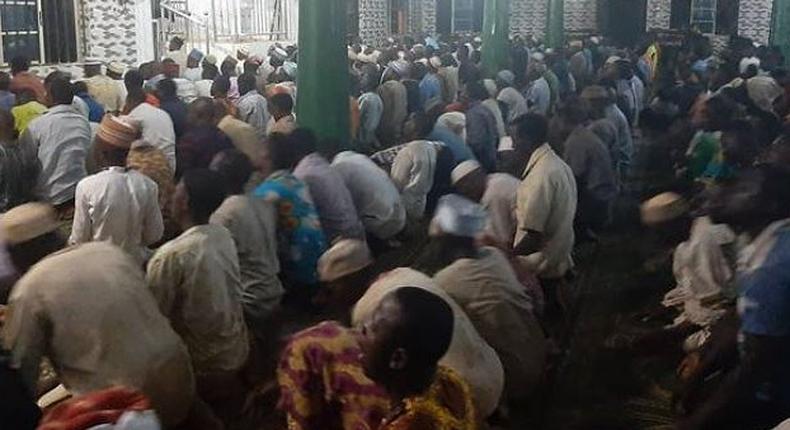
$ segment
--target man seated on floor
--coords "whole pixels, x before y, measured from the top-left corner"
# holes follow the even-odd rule
[[[470,387],[476,408],[481,418],[487,418],[493,414],[500,402],[504,385],[504,374],[501,362],[495,351],[483,340],[462,308],[443,290],[437,286],[431,278],[411,268],[398,268],[382,275],[371,285],[353,309],[352,318],[353,325],[358,327],[365,321],[371,318],[380,304],[387,295],[402,288],[417,287],[435,295],[445,301],[453,309],[454,323],[453,336],[448,350],[438,363],[457,372]]]
[[[380,425],[379,430],[430,430],[449,429],[472,430],[478,428],[478,417],[469,386],[453,371],[438,364],[439,360],[448,351],[453,333],[454,321],[452,308],[441,298],[422,289],[414,287],[404,287],[386,295],[371,316],[363,322],[360,328],[360,343],[366,375],[379,384],[387,391],[390,399],[390,410]]]
[[[442,197],[431,225],[431,241],[416,264],[422,270],[433,277],[435,282],[463,309],[485,341],[497,351],[505,371],[507,400],[512,407],[511,412],[517,412],[535,391],[541,381],[546,358],[546,344],[543,332],[533,313],[533,306],[530,298],[518,280],[506,257],[498,249],[491,247],[477,247],[476,240],[482,232],[485,221],[485,213],[481,206],[463,197],[453,194]]]
[[[713,222],[726,224],[749,240],[748,245],[740,251],[737,280],[739,293],[737,310],[740,318],[739,333],[731,338],[738,343],[723,353],[734,357],[734,365],[726,369],[721,385],[677,425],[682,429],[715,428],[773,428],[790,414],[790,371],[787,366],[790,355],[790,320],[786,317],[790,309],[790,201],[790,173],[774,166],[763,166],[741,172],[733,183],[727,186],[726,191],[717,195],[709,208]],[[691,379],[692,394],[716,369],[703,364]]]
[[[30,203],[8,211],[0,221],[3,235],[8,244],[12,261],[20,273],[25,273],[12,290],[4,330],[4,342],[30,391],[35,394],[41,360],[46,356],[51,360],[61,381],[72,394],[78,395],[119,384],[138,389],[148,396],[166,426],[173,426],[185,420],[195,399],[194,379],[187,349],[166,318],[162,316],[153,297],[145,287],[144,275],[138,262],[114,245],[102,242],[84,244],[61,251],[65,243],[56,233],[58,223],[52,206],[39,203]]]
[[[342,322],[350,322],[350,309],[362,296],[378,274],[373,269],[374,259],[368,246],[364,241],[356,239],[341,239],[323,254],[318,262],[318,271],[323,287],[315,301],[320,305],[325,306],[324,313],[329,314],[332,318]]]
[[[199,169],[186,172],[176,188],[172,204],[172,217],[184,233],[162,246],[154,255],[148,265],[147,282],[157,301],[160,309],[183,339],[189,350],[196,375],[198,390],[204,401],[217,408],[234,395],[239,388],[238,373],[247,360],[249,346],[242,308],[240,272],[237,251],[230,233],[224,226],[209,224],[210,217],[226,198],[222,177],[215,172]]]

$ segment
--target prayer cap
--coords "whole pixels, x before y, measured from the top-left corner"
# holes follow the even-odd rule
[[[643,203],[641,207],[641,214],[642,222],[647,225],[656,225],[676,219],[686,214],[689,210],[689,206],[686,200],[681,196],[672,192],[665,192],[654,197]]]
[[[297,70],[298,68],[296,63],[287,61],[283,63],[282,69],[290,78],[295,79],[297,76]]]
[[[590,36],[590,40],[593,44],[597,44],[596,45],[600,43],[600,38],[596,36],[592,36],[591,38]]]
[[[466,160],[457,165],[451,172],[451,179],[453,186],[468,175],[476,171],[481,169],[480,163],[475,160]]]
[[[363,241],[356,239],[342,239],[338,241],[321,256],[317,266],[319,277],[322,282],[331,282],[359,271],[370,265],[374,262],[373,258],[367,244]]]
[[[503,152],[510,151],[514,150],[514,146],[513,142],[512,137],[508,136],[505,136],[501,138],[500,139],[498,147],[498,152]]]
[[[57,214],[53,206],[46,203],[34,202],[36,203],[29,203],[18,206],[6,212],[0,219],[0,223],[5,241],[10,245],[14,245],[26,242],[56,230],[59,226]]]
[[[438,69],[442,67],[442,63],[441,58],[437,56],[434,56],[430,58],[430,65],[435,68]]]
[[[215,65],[216,65],[217,61],[217,60],[216,56],[209,54],[211,55],[207,55],[204,59],[204,62],[208,64]]]
[[[482,38],[478,36],[476,36],[473,40],[474,43],[482,43]]]
[[[128,116],[116,116],[108,114],[104,116],[98,128],[97,135],[102,141],[111,146],[123,149],[129,149],[132,143],[139,138],[141,131],[140,123]]]
[[[497,78],[503,82],[510,86],[514,85],[515,77],[514,73],[508,70],[502,70],[497,74]]]
[[[348,59],[352,61],[356,61],[358,59],[358,55],[354,50],[352,47],[348,47]]]
[[[569,47],[572,48],[582,48],[583,46],[583,42],[580,40],[574,40],[569,43]]]
[[[111,61],[107,66],[107,71],[114,74],[121,75],[126,71],[126,67],[124,64],[117,61]]]
[[[242,47],[237,50],[237,56],[240,57],[248,57],[250,54],[249,50],[245,48]]]
[[[449,194],[440,198],[432,223],[432,231],[438,230],[439,232],[456,236],[475,238],[485,227],[486,214],[482,206],[468,199],[456,194]]]
[[[204,55],[200,50],[196,49],[192,49],[189,54],[188,58],[196,61],[200,61],[204,56]]]
[[[235,58],[229,55],[227,55],[223,61],[224,64],[226,62],[231,64],[234,66],[236,66],[238,64],[238,60]]]
[[[400,77],[404,77],[408,73],[409,67],[409,63],[404,60],[395,60],[397,61],[390,62],[388,66],[394,72]]]
[[[540,52],[536,52],[531,55],[531,59],[541,62],[544,61],[545,57],[546,56],[542,53]]]
[[[449,112],[443,114],[437,119],[437,123],[442,126],[446,127],[457,134],[462,134],[466,127],[466,117],[464,113],[460,112]]]
[[[488,93],[491,98],[496,98],[497,94],[497,86],[494,80],[490,79],[485,79],[483,82],[484,87]]]
[[[609,57],[608,57],[606,61],[605,60],[605,65],[610,65],[618,62],[619,61],[623,60],[622,57],[614,55]]]

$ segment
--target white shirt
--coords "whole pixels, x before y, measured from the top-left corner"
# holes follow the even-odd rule
[[[241,302],[242,291],[237,251],[230,233],[222,226],[207,224],[192,227],[159,249],[148,264],[147,282],[163,313],[187,345],[196,374],[238,370],[246,361],[249,349]]]
[[[202,68],[198,67],[194,68],[186,68],[183,73],[183,78],[194,82],[200,81],[202,78]]]
[[[211,88],[213,84],[213,80],[199,80],[195,82],[195,86],[197,90],[198,97],[211,97]]]
[[[168,159],[172,172],[176,170],[175,132],[173,123],[170,117],[166,112],[147,103],[141,103],[130,112],[129,116],[141,122],[142,128],[142,138],[155,147],[163,151]]]
[[[399,233],[404,228],[406,221],[406,212],[401,200],[400,194],[388,175],[371,160],[367,156],[350,151],[338,153],[332,163],[332,168],[342,176],[350,192],[361,221],[367,232],[381,239],[388,239]]]
[[[257,91],[253,90],[240,97],[237,103],[238,113],[238,118],[254,127],[255,127],[261,137],[265,136],[268,122],[269,122],[269,115],[267,105],[267,100],[260,94]]]
[[[77,183],[86,176],[85,160],[91,141],[91,130],[87,118],[79,113],[70,105],[59,105],[51,108],[45,113],[31,122],[21,139],[28,138],[38,149],[38,157],[41,164],[41,171],[38,178],[37,193],[41,198],[55,205],[67,202],[73,199]]]
[[[87,119],[89,119],[89,108],[86,102],[79,97],[74,95],[72,102],[72,106],[82,115]]]
[[[577,201],[577,190],[574,176],[570,168],[546,143],[534,151],[527,164],[517,195],[517,210],[518,226],[514,246],[518,245],[530,229],[539,232],[544,236],[544,246],[542,250],[522,258],[523,262],[539,275],[548,278],[560,278],[574,265],[571,254],[574,243],[573,221],[575,217]]]
[[[517,221],[516,213],[517,201],[517,194],[520,183],[519,180],[511,175],[503,173],[495,173],[489,175],[485,192],[482,197],[480,203],[486,210],[487,214],[486,233],[495,239],[498,243],[509,244],[513,242],[515,236]]]
[[[246,314],[252,321],[264,323],[277,307],[284,291],[278,276],[280,269],[277,251],[277,219],[274,206],[262,199],[239,195],[235,195],[227,198],[212,216],[210,222],[227,228],[234,240],[238,254],[242,287],[242,303]]]
[[[421,140],[409,143],[398,152],[392,164],[391,173],[392,180],[399,191],[409,220],[422,220],[426,207],[428,194],[433,186],[437,160],[437,148],[430,142]]]
[[[136,258],[142,264],[151,253],[146,247],[161,239],[164,228],[158,200],[158,187],[151,179],[136,171],[116,166],[85,178],[76,186],[75,209],[72,232],[69,242],[73,244],[95,241],[108,241],[120,247]]]

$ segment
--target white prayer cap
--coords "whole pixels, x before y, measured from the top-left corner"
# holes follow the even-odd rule
[[[429,64],[429,63],[428,59],[424,58],[422,58],[416,61],[419,63],[422,63],[423,65],[428,66]]]
[[[430,65],[436,69],[438,69],[442,67],[442,63],[441,58],[437,56],[433,56],[430,60]]]
[[[495,81],[491,79],[486,79],[482,82],[486,90],[491,98],[496,98],[498,92],[497,90],[497,86]]]
[[[363,241],[355,239],[342,239],[338,241],[321,256],[318,262],[317,268],[321,282],[331,282],[359,271],[370,265],[374,262],[373,258],[367,244]]]
[[[548,55],[552,54],[554,53],[554,49],[552,48],[548,48],[545,50],[545,54]]]
[[[2,234],[6,242],[10,245],[20,244],[31,240],[48,233],[55,231],[59,226],[58,218],[54,207],[49,204],[36,202],[34,203],[29,203],[18,206],[6,212],[0,219],[0,228],[2,228]]]
[[[358,56],[356,52],[350,47],[349,46],[347,51],[348,53],[348,59],[352,61],[356,61],[358,58]]]
[[[456,236],[475,238],[485,227],[486,214],[482,206],[466,198],[456,194],[449,194],[440,198],[432,223],[432,230]]]
[[[111,61],[107,66],[107,71],[114,74],[121,75],[125,72],[126,68],[124,64],[117,61]]]
[[[614,55],[612,56],[611,56],[605,61],[605,65],[610,65],[622,60],[622,57]]]
[[[478,170],[482,169],[480,163],[475,160],[466,160],[457,165],[451,172],[451,179],[453,186],[462,179],[468,175]]]
[[[498,152],[501,152],[510,151],[514,150],[514,146],[513,142],[512,137],[509,136],[505,136],[501,138],[500,139],[498,147]]]
[[[664,192],[650,199],[643,203],[640,210],[641,214],[642,222],[647,225],[656,225],[676,219],[686,214],[689,210],[689,206],[686,200],[681,196],[672,192]]]
[[[473,39],[474,44],[475,43],[482,43],[482,41],[481,37],[478,36]]]
[[[545,57],[543,53],[537,52],[536,52],[531,55],[532,60],[539,61],[544,61]]]
[[[515,80],[515,76],[514,73],[508,70],[503,70],[499,72],[498,71],[497,78],[499,80],[510,86],[514,85]]]
[[[596,45],[600,43],[600,38],[596,36],[592,36],[591,38],[590,36],[590,40],[593,44],[597,44]]]
[[[445,127],[449,129],[461,137],[465,132],[466,126],[466,118],[464,113],[460,112],[449,112],[441,115],[437,120],[438,124]]]

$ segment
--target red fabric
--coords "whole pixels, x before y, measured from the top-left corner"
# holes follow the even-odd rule
[[[95,392],[69,400],[57,406],[44,416],[37,430],[82,430],[102,424],[113,424],[127,411],[145,411],[151,409],[149,400],[140,392],[129,388],[121,387],[115,387]]]
[[[147,93],[146,95],[145,102],[155,107],[160,107],[160,102],[158,98],[153,94],[151,93]]]

